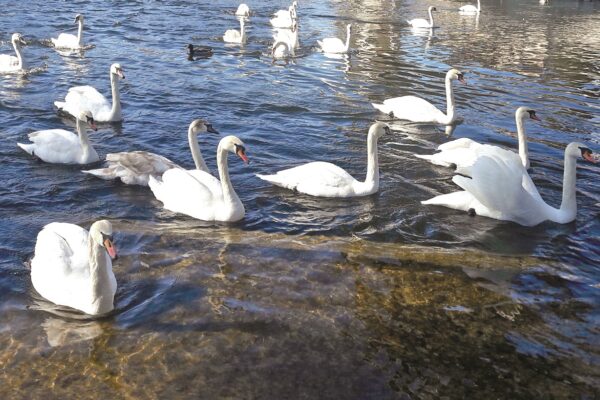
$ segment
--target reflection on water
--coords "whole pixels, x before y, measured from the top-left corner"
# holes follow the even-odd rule
[[[553,2],[545,8],[525,0],[486,1],[480,16],[460,16],[457,1],[438,0],[435,31],[414,32],[404,22],[405,17],[427,15],[424,2],[391,0],[303,2],[299,5],[301,47],[289,64],[272,64],[270,14],[286,4],[257,3],[247,24],[248,40],[244,47],[223,45],[222,34],[232,26],[235,2],[207,3],[179,0],[166,3],[122,2],[105,10],[79,3],[89,22],[89,38],[96,49],[64,57],[43,42],[60,30],[65,11],[43,2],[18,2],[0,16],[0,53],[9,48],[9,33],[22,29],[23,14],[29,17],[27,55],[30,66],[48,65],[38,73],[0,77],[0,116],[3,139],[0,143],[0,273],[0,365],[8,372],[0,378],[0,398],[41,398],[51,390],[54,397],[158,398],[592,398],[600,389],[598,332],[600,244],[598,166],[586,165],[578,169],[578,220],[566,225],[547,223],[532,229],[445,209],[421,207],[420,200],[455,190],[452,169],[433,166],[413,155],[433,153],[439,144],[462,136],[516,150],[514,111],[519,105],[531,105],[544,122],[528,126],[532,178],[549,204],[560,204],[564,145],[576,140],[598,148],[598,70],[600,2]],[[222,134],[236,134],[252,149],[252,164],[231,163],[231,179],[248,212],[244,220],[235,224],[204,223],[164,211],[148,189],[102,181],[80,173],[80,167],[42,164],[21,153],[14,143],[33,130],[68,127],[73,121],[56,116],[53,103],[75,85],[91,85],[109,96],[107,69],[112,62],[122,63],[128,79],[120,83],[125,122],[101,127],[89,136],[100,154],[134,149],[152,151],[192,168],[185,134],[191,118],[206,117]],[[94,320],[37,298],[23,263],[31,257],[37,232],[49,221],[70,221],[87,227],[101,217],[113,221],[121,257],[114,266],[118,282],[114,313]],[[447,128],[387,120],[394,132],[379,139],[380,193],[358,199],[318,199],[268,185],[254,176],[317,160],[332,161],[360,179],[366,170],[365,132],[374,119],[388,119],[370,105],[395,96],[418,95],[445,109],[444,75],[451,66],[465,71],[468,83],[455,92],[461,123]],[[353,23],[352,54],[331,59],[318,50],[317,39],[344,36],[347,23]],[[213,57],[188,62],[185,43],[212,47]],[[217,135],[199,138],[208,165],[214,172]]]

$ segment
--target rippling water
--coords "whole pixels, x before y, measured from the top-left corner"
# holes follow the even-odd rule
[[[273,64],[268,56],[272,38],[268,23],[271,12],[288,6],[286,2],[250,3],[249,42],[243,47],[222,44],[223,31],[237,27],[234,2],[40,2],[14,2],[0,13],[0,53],[11,53],[10,34],[20,31],[29,42],[23,51],[33,71],[23,76],[0,76],[0,162],[0,292],[1,398],[37,398],[51,391],[61,397],[144,398],[405,398],[592,398],[600,389],[600,243],[598,167],[580,163],[578,170],[578,218],[568,225],[545,223],[531,229],[419,203],[422,199],[454,190],[451,171],[414,158],[449,140],[442,129],[394,122],[392,135],[380,139],[381,191],[363,199],[316,199],[267,185],[253,176],[314,160],[332,160],[362,180],[366,169],[366,133],[374,118],[383,118],[369,104],[390,97],[416,93],[445,108],[443,76],[452,65],[464,71],[469,85],[454,84],[459,113],[465,120],[451,135],[516,148],[514,110],[520,105],[532,105],[544,122],[528,124],[533,179],[550,205],[561,202],[563,146],[576,139],[599,152],[600,3],[555,0],[545,7],[533,1],[483,1],[481,16],[460,16],[456,10],[464,2],[436,1],[438,30],[414,33],[403,20],[426,15],[426,5],[419,1],[300,1],[301,56],[287,64]],[[147,189],[102,181],[78,172],[81,168],[49,165],[34,161],[14,145],[33,130],[74,126],[56,115],[52,104],[73,85],[90,84],[109,95],[108,67],[120,61],[127,77],[121,84],[124,123],[100,128],[91,138],[100,154],[133,149],[154,151],[192,168],[186,137],[188,122],[202,116],[225,134],[236,134],[247,144],[250,166],[230,158],[232,181],[248,212],[239,224],[204,223],[166,212]],[[121,257],[114,267],[119,285],[114,314],[96,321],[46,303],[31,287],[27,266],[40,227],[54,220],[86,225],[100,218],[114,220]],[[49,38],[63,31],[76,32],[72,19],[77,12],[86,15],[85,42],[95,46],[80,56],[63,57],[47,45]],[[328,36],[344,37],[346,23],[353,23],[352,56],[331,59],[316,51],[316,40]],[[189,43],[213,46],[213,57],[188,62],[184,47]],[[208,166],[216,170],[214,153],[219,137],[207,135],[199,138]]]

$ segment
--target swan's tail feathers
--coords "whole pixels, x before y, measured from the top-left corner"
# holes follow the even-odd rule
[[[426,205],[435,205],[444,206],[450,208],[464,211],[468,211],[472,204],[473,198],[468,192],[462,191],[458,191],[450,193],[439,195],[430,199],[421,202],[421,204]]]
[[[392,112],[392,108],[384,104],[372,103],[372,106],[376,109],[386,114],[390,114]]]
[[[445,167],[451,167],[452,165],[453,164],[440,159],[436,156],[440,153],[438,153],[430,155],[426,155],[414,154],[415,157],[418,158],[426,160],[435,165],[437,165]]]
[[[98,168],[100,169],[86,170],[82,170],[81,172],[92,175],[105,180],[111,180],[116,178],[117,176],[114,174],[114,170],[110,168]]]
[[[468,138],[458,138],[460,139],[453,140],[439,145],[437,149],[441,151],[445,151],[460,148],[469,148],[474,145],[477,145],[478,143]]]
[[[65,107],[66,103],[64,102],[59,101],[55,101],[54,104],[59,110],[61,110]]]
[[[317,42],[319,46],[319,47],[323,48],[323,43],[324,42],[317,40]]]
[[[35,148],[34,144],[27,144],[17,143],[18,146],[26,152],[31,155],[34,155],[34,148]]]

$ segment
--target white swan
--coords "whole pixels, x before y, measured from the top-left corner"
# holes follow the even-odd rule
[[[246,41],[245,26],[244,18],[239,18],[240,24],[240,32],[234,29],[230,29],[226,31],[223,37],[224,42],[231,43],[236,43],[241,44]]]
[[[11,40],[16,56],[9,55],[5,54],[0,54],[0,73],[9,72],[15,72],[23,70],[25,66],[21,50],[21,45],[26,45],[25,41],[22,37],[20,33],[13,33]]]
[[[122,120],[120,97],[118,85],[118,78],[125,79],[123,70],[120,64],[116,63],[111,65],[110,70],[110,76],[112,95],[112,107],[107,99],[92,86],[81,86],[73,87],[69,89],[64,102],[58,101],[53,102],[60,112],[64,112],[76,117],[82,109],[91,110],[95,122],[116,122]]]
[[[504,158],[494,154],[482,156],[475,163],[473,167],[473,178],[455,175],[452,180],[464,190],[435,197],[421,203],[426,204],[439,205],[500,220],[512,221],[525,226],[534,226],[544,221],[549,220],[559,223],[567,223],[575,219],[577,210],[576,197],[576,165],[578,156],[594,163],[598,161],[598,157],[581,143],[573,142],[566,147],[564,157],[564,171],[562,201],[559,209],[552,207],[544,202],[534,185],[530,188],[525,187],[524,182],[531,181],[520,160],[513,158]]]
[[[439,152],[431,155],[414,155],[418,158],[424,159],[429,161],[433,164],[447,167],[456,166],[456,172],[463,175],[472,176],[472,166],[478,158],[491,152],[497,154],[502,157],[510,157],[517,156],[514,152],[503,149],[497,146],[481,144],[468,138],[463,138],[445,143],[438,147]],[[534,120],[540,121],[534,110],[528,107],[519,107],[515,112],[518,140],[518,155],[524,168],[528,169],[530,166],[527,142],[527,136],[524,124],[524,120],[528,117]]]
[[[236,17],[237,16],[249,17],[250,13],[250,9],[248,5],[244,3],[240,3],[235,13]]]
[[[299,45],[299,39],[298,24],[295,20],[291,29],[276,29],[276,33],[273,36],[275,42],[286,42],[292,53]]]
[[[111,223],[105,219],[94,223],[91,227],[89,233],[84,229],[76,225],[56,222],[46,225],[38,234],[35,249],[35,255],[31,262],[31,278],[33,286],[40,295],[54,303],[60,305],[68,306],[90,315],[98,315],[107,313],[114,309],[114,300],[117,284],[112,268],[111,258],[115,259],[118,255],[113,244],[113,231]]]
[[[244,206],[235,192],[231,183],[228,170],[227,153],[231,152],[239,156],[244,162],[248,162],[243,142],[235,136],[227,136],[220,140],[217,151],[217,161],[220,181],[211,175],[203,171],[187,171],[180,169],[172,169],[165,172],[160,180],[150,176],[149,185],[156,198],[163,203],[164,208],[179,213],[185,214],[204,221],[237,221],[243,218],[245,214]]]
[[[477,7],[476,7],[472,5],[465,5],[460,7],[459,10],[460,13],[469,14],[481,13],[481,7],[480,0],[477,0]]]
[[[79,49],[83,47],[83,22],[84,20],[83,15],[79,14],[75,18],[75,23],[78,23],[78,32],[77,36],[70,34],[66,33],[62,33],[56,38],[51,38],[52,43],[53,43],[55,48],[62,49]]]
[[[317,41],[323,52],[328,53],[332,53],[339,54],[348,53],[350,48],[351,30],[352,25],[348,23],[347,28],[347,34],[345,44],[340,38],[326,38],[321,41]]]
[[[271,25],[275,28],[292,28],[294,23],[297,19],[296,9],[293,5],[288,8],[287,14],[283,9],[277,12],[275,17],[270,20]],[[284,11],[283,14],[279,12]]]
[[[285,18],[289,17],[289,11],[290,13],[289,7],[288,9],[284,9],[276,11],[273,15],[275,18],[279,18],[280,17]],[[292,7],[297,11],[298,2],[295,0],[292,2],[291,8]]]
[[[88,126],[94,130],[97,130],[92,114],[88,111],[83,111],[78,116],[76,123],[77,135],[69,131],[61,129],[54,129],[31,132],[28,136],[29,140],[34,143],[27,144],[17,143],[18,146],[31,155],[37,157],[43,161],[50,163],[65,164],[87,164],[99,161],[99,156],[91,144],[86,131]]]
[[[428,7],[429,21],[426,20],[422,18],[416,18],[411,20],[407,20],[407,23],[413,27],[414,28],[434,28],[434,22],[432,12],[438,10],[434,7],[432,6]]]
[[[294,51],[292,47],[285,41],[278,40],[274,43],[272,47],[272,56],[274,60],[286,59],[294,55]]]
[[[395,118],[420,123],[431,123],[445,125],[450,125],[456,120],[455,111],[454,96],[452,86],[452,80],[458,80],[465,84],[464,74],[456,69],[452,69],[447,72],[445,80],[447,107],[447,114],[445,114],[434,106],[434,105],[423,99],[415,96],[404,96],[395,98],[387,99],[381,104],[372,103],[373,107]]]
[[[151,152],[139,151],[128,152],[112,153],[106,155],[106,167],[98,169],[83,171],[82,172],[93,175],[105,180],[120,179],[124,184],[148,186],[149,175],[159,178],[166,171],[173,168],[181,168],[179,165],[164,157]],[[197,138],[199,133],[204,132],[219,133],[212,126],[212,125],[201,119],[196,119],[189,124],[188,133],[188,139],[189,145],[196,168],[209,173],[209,170],[201,154]]]
[[[365,181],[361,182],[355,179],[343,169],[331,163],[325,162],[312,162],[278,172],[272,175],[264,175],[256,174],[259,178],[278,186],[314,196],[323,197],[353,197],[371,195],[379,190],[379,169],[377,149],[377,140],[384,134],[390,132],[390,128],[384,123],[376,122],[369,129],[367,140],[367,172]]]

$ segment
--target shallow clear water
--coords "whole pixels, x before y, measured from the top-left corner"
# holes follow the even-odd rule
[[[531,229],[419,203],[422,199],[454,190],[451,170],[432,166],[412,154],[429,153],[448,139],[441,128],[393,123],[393,135],[380,139],[381,188],[378,194],[360,199],[317,199],[269,186],[253,176],[310,161],[332,160],[359,178],[366,172],[366,129],[378,115],[369,103],[404,94],[418,94],[445,108],[443,77],[451,65],[465,71],[468,85],[454,84],[459,113],[465,120],[451,134],[515,149],[514,109],[530,104],[544,121],[528,124],[533,179],[550,205],[560,203],[563,146],[576,139],[599,152],[600,6],[598,2],[555,1],[544,7],[533,1],[484,1],[481,16],[461,16],[455,11],[463,2],[438,1],[434,32],[412,32],[403,20],[426,15],[426,5],[417,1],[302,1],[299,7],[301,56],[288,64],[272,64],[268,54],[272,40],[268,22],[271,12],[288,6],[284,1],[253,4],[246,47],[224,45],[220,37],[227,28],[237,28],[234,2],[167,2],[47,3],[39,1],[13,3],[0,14],[0,53],[11,53],[10,34],[19,31],[30,41],[24,52],[33,71],[25,76],[0,76],[0,181],[0,366],[0,398],[33,398],[52,390],[56,395],[113,398],[397,398],[407,394],[414,398],[553,398],[591,398],[600,388],[600,275],[598,166],[580,163],[578,170],[578,218],[566,226],[547,222]],[[90,84],[109,95],[108,67],[120,61],[127,77],[121,84],[124,123],[100,128],[91,138],[100,154],[128,150],[151,150],[192,168],[186,137],[189,121],[203,116],[224,134],[237,134],[246,144],[251,163],[247,166],[230,157],[231,178],[248,214],[236,224],[205,223],[165,212],[147,189],[98,180],[78,172],[82,168],[48,165],[35,161],[15,147],[30,131],[74,125],[56,115],[52,104],[73,85]],[[87,226],[101,217],[114,221],[121,257],[113,267],[119,283],[114,314],[96,321],[46,303],[32,289],[26,262],[31,258],[37,232],[49,221],[67,221]],[[75,32],[74,14],[86,15],[85,42],[95,46],[80,57],[64,57],[47,46],[47,40],[63,31]],[[344,37],[346,23],[353,23],[353,56],[331,59],[316,51],[316,40],[328,36]],[[213,57],[188,62],[184,47],[189,43],[213,46]],[[214,150],[220,137],[208,135],[199,138],[208,166],[216,170]]]

